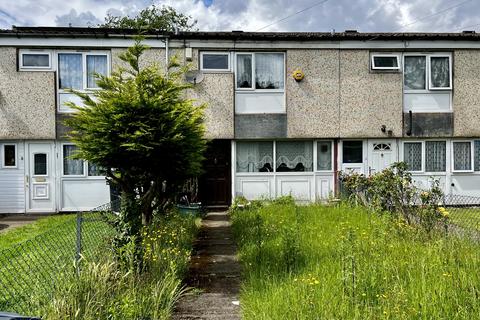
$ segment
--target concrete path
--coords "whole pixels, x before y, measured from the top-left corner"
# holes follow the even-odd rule
[[[32,223],[40,218],[47,217],[49,214],[9,214],[5,215],[0,215],[0,234],[9,231],[18,227]]]
[[[195,243],[187,281],[187,286],[199,289],[200,293],[192,293],[181,298],[177,305],[173,319],[179,320],[208,319],[240,319],[239,293],[241,268],[236,256],[236,248],[227,212],[213,212],[207,214],[203,221],[198,237]]]

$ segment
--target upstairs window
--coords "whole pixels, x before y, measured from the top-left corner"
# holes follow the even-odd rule
[[[400,70],[399,55],[395,54],[372,54],[371,59],[371,66],[372,70],[385,70],[398,71]]]
[[[413,54],[404,56],[404,88],[406,92],[410,92],[421,91],[425,92],[439,90],[452,90],[451,56],[448,54]]]
[[[200,52],[200,69],[204,71],[230,71],[230,61],[228,52]]]
[[[19,50],[19,69],[23,71],[23,70],[28,71],[45,71],[51,70],[52,66],[51,65],[51,52],[42,50]]]
[[[284,91],[285,73],[285,68],[284,53],[237,53],[236,58],[236,86],[237,90],[251,90],[268,91],[266,90],[280,91]]]
[[[95,74],[107,75],[109,67],[107,54],[93,53],[58,53],[58,80],[60,89],[71,89],[78,90],[97,89],[98,87],[96,81]]]

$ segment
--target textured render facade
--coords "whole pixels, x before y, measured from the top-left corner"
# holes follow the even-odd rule
[[[0,139],[55,139],[55,113],[56,109],[55,98],[55,78],[53,72],[18,73],[17,68],[17,51],[15,47],[1,47],[0,53]]]
[[[379,171],[396,161],[411,161],[414,178],[420,186],[426,186],[431,175],[440,180],[445,192],[480,196],[480,47],[477,34],[435,34],[289,33],[193,33],[147,35],[146,43],[151,47],[141,59],[141,68],[156,63],[162,72],[173,59],[203,73],[203,79],[185,93],[198,105],[206,103],[205,115],[206,137],[212,140],[212,148],[207,155],[207,180],[203,187],[203,194],[224,193],[215,204],[227,204],[234,197],[242,195],[252,199],[291,194],[300,201],[324,200],[338,192],[338,171],[353,171],[369,175]],[[111,71],[125,64],[117,57],[132,44],[134,34],[130,31],[65,28],[20,28],[12,34],[8,31],[0,32],[0,154],[2,161],[15,145],[15,166],[0,166],[0,211],[36,212],[86,209],[95,205],[87,191],[101,195],[96,202],[108,201],[108,190],[103,177],[90,176],[88,163],[83,163],[83,169],[72,175],[67,173],[69,142],[63,120],[71,115],[59,106],[59,55],[63,53],[90,55],[105,54]],[[404,65],[409,56],[425,60],[423,90],[409,90],[404,79],[408,70]],[[23,49],[50,53],[52,64],[49,70],[19,70]],[[389,70],[373,68],[373,58],[377,55],[396,60]],[[451,77],[443,78],[445,88],[434,88],[431,75],[439,70],[445,75],[451,70]],[[48,171],[45,175],[35,173],[37,160]],[[442,69],[429,69],[436,59],[443,61]],[[294,79],[292,74],[300,69],[304,79]],[[8,197],[18,200],[2,207]],[[43,206],[42,198],[49,198],[49,206]],[[15,188],[9,188],[10,181],[15,181]],[[248,61],[238,59],[246,56]]]
[[[454,50],[454,91],[453,100],[454,122],[453,127],[455,137],[479,137],[480,135],[480,56],[480,50]]]

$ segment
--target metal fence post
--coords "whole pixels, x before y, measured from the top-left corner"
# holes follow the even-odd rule
[[[76,223],[76,253],[75,258],[77,273],[79,270],[79,262],[81,257],[82,247],[82,229],[83,213],[84,212],[81,211],[77,212]]]

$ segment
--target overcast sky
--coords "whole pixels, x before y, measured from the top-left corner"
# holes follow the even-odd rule
[[[144,7],[152,4],[172,6],[182,12],[191,16],[198,21],[197,29],[209,31],[226,31],[231,30],[260,31],[324,31],[354,29],[365,32],[372,31],[419,31],[442,32],[469,30],[480,30],[480,0],[304,0],[133,0],[0,0],[0,28],[8,29],[13,25],[24,26],[94,26],[103,21],[107,13],[118,15],[133,15]],[[302,13],[294,14],[305,9]],[[285,20],[273,23],[284,18]]]

